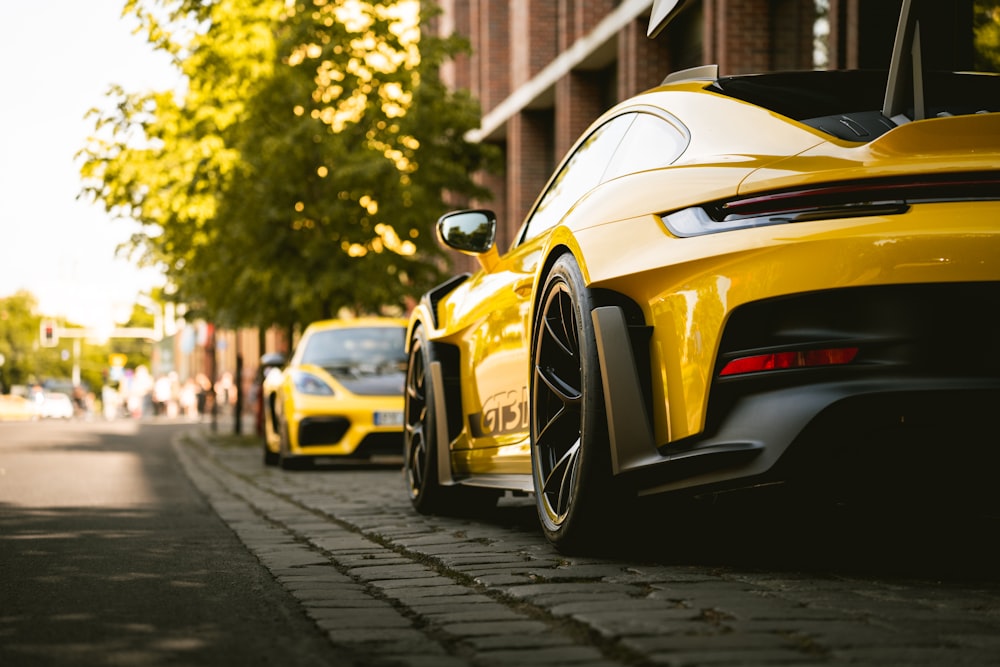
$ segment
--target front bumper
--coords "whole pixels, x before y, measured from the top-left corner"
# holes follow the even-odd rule
[[[348,401],[311,397],[307,400],[300,400],[288,421],[289,439],[287,456],[366,458],[402,455],[403,441],[402,414],[403,406],[402,397],[365,397]]]

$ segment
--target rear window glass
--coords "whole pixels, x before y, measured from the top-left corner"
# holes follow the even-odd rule
[[[678,128],[660,117],[647,113],[638,113],[618,147],[605,172],[602,180],[606,181],[627,174],[665,167],[673,163],[683,151],[687,144],[687,136]]]

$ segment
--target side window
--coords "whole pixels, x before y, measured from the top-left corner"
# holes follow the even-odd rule
[[[682,130],[660,117],[647,113],[637,113],[633,122],[618,147],[608,166],[602,181],[606,181],[624,175],[664,167],[674,162],[686,148],[688,141],[687,137]]]
[[[636,114],[627,114],[613,118],[597,128],[578,146],[573,154],[564,164],[531,215],[521,241],[533,238],[557,224],[574,203],[598,184],[619,142],[634,119]]]

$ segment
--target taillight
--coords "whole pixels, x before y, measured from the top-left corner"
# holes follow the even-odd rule
[[[664,214],[661,219],[675,236],[686,237],[744,228],[817,220],[906,213],[911,204],[956,201],[979,201],[1000,199],[1000,174],[989,172],[930,175],[904,178],[889,178],[835,183],[763,193],[705,204]]]
[[[720,373],[720,377],[739,375],[767,371],[825,366],[843,365],[852,362],[858,354],[858,348],[853,347],[796,351],[790,351],[755,355],[733,359],[724,366]]]

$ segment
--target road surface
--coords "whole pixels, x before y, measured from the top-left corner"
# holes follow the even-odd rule
[[[996,516],[979,508],[935,508],[933,503],[850,513],[818,512],[762,499],[703,509],[690,521],[655,506],[601,554],[571,558],[553,551],[539,532],[530,498],[505,498],[495,511],[479,517],[425,517],[414,512],[406,499],[399,467],[323,467],[305,472],[263,467],[258,444],[211,431],[204,425],[120,422],[0,425],[0,664],[258,665],[571,666],[1000,665],[1000,582]]]

